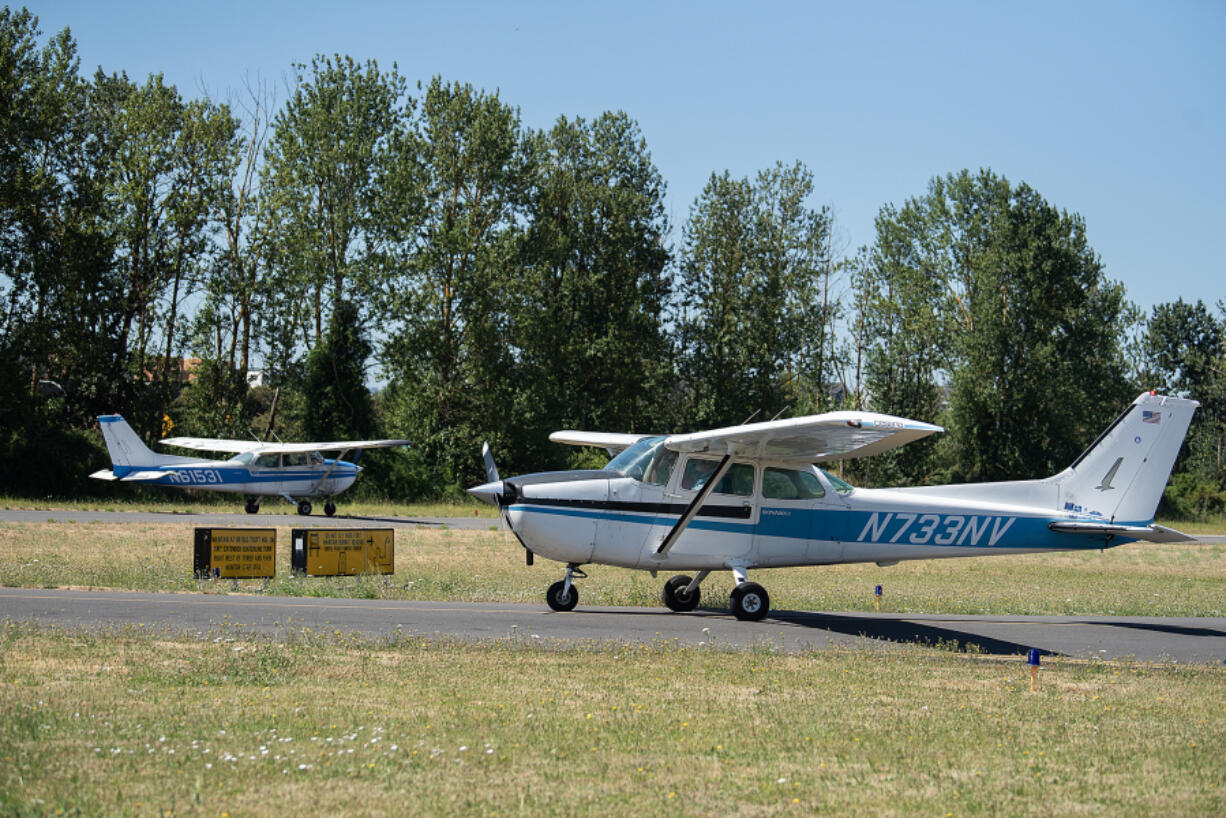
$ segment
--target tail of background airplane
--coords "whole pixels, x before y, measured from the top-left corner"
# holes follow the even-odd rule
[[[119,414],[100,416],[98,420],[112,461],[112,471],[103,470],[90,476],[101,479],[122,479],[142,469],[181,462],[190,461],[190,458],[155,453],[144,444],[125,420]]]
[[[1151,522],[1196,408],[1200,405],[1197,401],[1163,396],[1148,392],[1138,397],[1092,445],[1066,470],[1053,479],[1059,483],[1060,510],[1082,514],[1109,522],[1127,525],[1143,525]]]

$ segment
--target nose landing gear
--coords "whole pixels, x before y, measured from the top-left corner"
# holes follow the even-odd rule
[[[563,580],[554,583],[547,589],[546,600],[550,608],[557,612],[567,612],[572,610],[576,607],[578,600],[578,592],[572,580],[578,578],[586,578],[586,574],[576,564],[572,563],[567,566],[566,574]]]

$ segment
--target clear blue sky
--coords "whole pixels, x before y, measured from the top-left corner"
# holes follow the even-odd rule
[[[816,203],[833,207],[848,252],[873,240],[873,219],[881,206],[924,193],[929,178],[963,168],[989,167],[1014,182],[1025,181],[1060,208],[1082,214],[1109,276],[1125,283],[1130,297],[1145,307],[1179,297],[1215,302],[1226,294],[1226,2],[842,2],[538,2],[291,2],[256,0],[200,3],[36,0],[30,4],[45,34],[69,26],[78,42],[83,73],[125,71],[135,80],[160,71],[187,96],[236,97],[249,77],[277,82],[281,102],[290,65],[326,52],[396,64],[411,82],[437,76],[500,92],[531,128],[547,127],[560,115],[592,117],[605,110],[623,110],[638,121],[668,188],[668,207],[676,233],[712,171],[749,175],[778,161],[803,160],[816,174]]]

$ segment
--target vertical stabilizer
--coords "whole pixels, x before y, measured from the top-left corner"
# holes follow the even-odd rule
[[[158,465],[163,462],[166,456],[158,455],[145,446],[127,422],[119,414],[100,416],[98,420],[110,455],[116,476],[121,477],[128,471],[134,468],[144,468]]]
[[[1060,476],[1060,498],[1062,510],[1110,522],[1129,524],[1143,524],[1151,522],[1198,403],[1193,400],[1169,397],[1147,392],[1143,394]]]

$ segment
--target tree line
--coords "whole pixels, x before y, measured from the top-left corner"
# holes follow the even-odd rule
[[[119,411],[150,441],[165,434],[300,439],[407,436],[414,447],[371,457],[364,492],[405,499],[456,495],[480,478],[479,445],[489,439],[506,473],[602,462],[598,455],[551,446],[546,435],[557,428],[667,433],[851,406],[943,423],[949,434],[845,467],[848,475],[869,485],[1042,476],[1064,467],[1144,385],[1189,394],[1203,402],[1175,483],[1180,513],[1220,511],[1226,490],[1222,467],[1225,307],[1174,301],[1142,314],[1103,269],[1082,220],[990,170],[949,172],[906,203],[881,207],[872,244],[849,255],[836,246],[833,212],[818,205],[814,172],[800,162],[775,164],[745,178],[714,172],[678,227],[665,215],[665,184],[636,122],[621,110],[532,129],[500,95],[438,77],[412,85],[393,68],[332,54],[295,66],[287,100],[278,105],[267,87],[251,87],[235,102],[186,98],[157,73],[137,82],[122,72],[83,77],[68,29],[44,39],[33,14],[0,10],[0,451],[5,492],[52,495],[115,489],[83,479],[105,461],[93,419]]]

